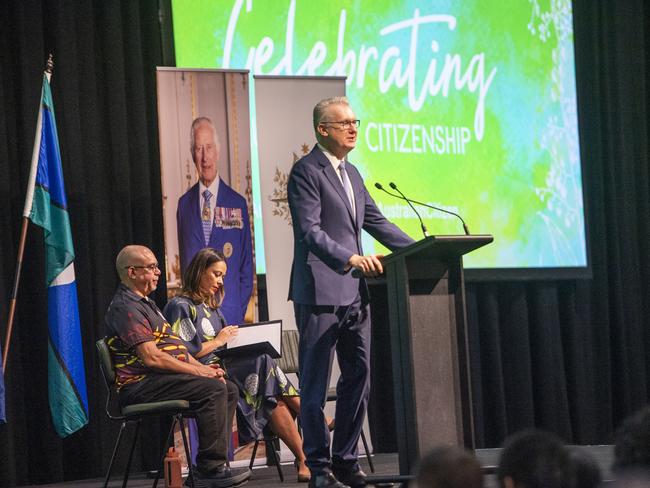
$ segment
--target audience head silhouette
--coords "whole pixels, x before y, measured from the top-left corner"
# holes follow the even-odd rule
[[[418,488],[483,488],[483,477],[481,466],[472,454],[460,448],[451,446],[441,446],[435,448],[423,457],[416,472],[416,482]]]
[[[612,468],[617,478],[616,486],[634,488],[644,486],[650,486],[650,406],[647,406],[625,419],[623,423],[616,433],[614,459]]]
[[[569,449],[569,458],[573,467],[575,475],[575,488],[595,488],[599,486],[602,480],[600,468],[594,457],[587,451],[583,447],[575,447]]]
[[[617,431],[615,438],[615,457],[613,467],[614,471],[618,472],[626,470],[650,470],[650,405],[628,417]]]
[[[502,453],[498,470],[498,480],[501,488],[573,488],[575,475],[568,451],[560,440],[552,434],[535,430],[528,430],[516,434],[507,439]]]

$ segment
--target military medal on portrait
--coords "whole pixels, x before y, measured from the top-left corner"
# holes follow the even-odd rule
[[[223,253],[226,258],[230,258],[232,255],[233,251],[233,247],[232,243],[228,242],[226,242],[223,247]]]
[[[204,205],[202,209],[202,213],[201,215],[202,221],[209,221],[211,220],[210,211],[210,207],[206,205]]]
[[[215,227],[223,229],[243,229],[243,224],[242,209],[238,208],[216,207],[214,213],[214,223]]]

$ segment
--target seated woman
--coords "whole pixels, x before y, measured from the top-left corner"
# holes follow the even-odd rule
[[[238,433],[241,442],[245,444],[261,437],[262,430],[267,424],[289,448],[295,456],[299,482],[307,482],[310,477],[302,447],[302,441],[293,418],[300,412],[300,400],[298,392],[271,357],[265,354],[260,356],[231,357],[226,360],[220,360],[230,379],[239,386],[240,396],[238,407]],[[223,281],[227,268],[223,254],[211,248],[205,248],[198,252],[184,273],[182,294],[172,299],[165,307],[163,312],[173,329],[186,343],[189,352],[200,361],[207,364],[218,360],[219,350],[237,334],[237,326],[227,325],[219,307],[225,293]]]

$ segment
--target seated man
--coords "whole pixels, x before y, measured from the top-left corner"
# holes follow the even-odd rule
[[[238,399],[238,387],[224,378],[224,371],[218,366],[212,367],[201,364],[188,353],[182,341],[172,333],[171,328],[154,302],[146,297],[155,290],[161,273],[154,255],[147,247],[131,245],[121,250],[116,259],[116,268],[121,281],[106,314],[107,340],[115,364],[119,402],[123,405],[178,399],[187,400],[194,411],[199,428],[199,444],[197,456],[197,469],[194,476],[195,487],[225,488],[243,483],[250,477],[250,471],[245,468],[230,468],[226,466],[227,449],[230,430]]]

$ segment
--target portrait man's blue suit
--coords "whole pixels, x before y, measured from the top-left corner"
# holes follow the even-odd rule
[[[253,288],[253,273],[252,242],[247,204],[245,198],[230,187],[223,180],[219,179],[216,205],[209,242],[206,244],[201,217],[200,207],[199,182],[192,186],[178,201],[177,216],[177,226],[181,269],[183,273],[197,252],[207,246],[225,253],[228,269],[224,280],[225,296],[221,309],[228,324],[239,324],[243,322],[246,310]]]
[[[318,146],[293,165],[288,184],[288,197],[293,224],[294,240],[294,256],[291,274],[289,298],[293,301],[300,338],[301,423],[304,435],[304,449],[312,476],[347,468],[358,469],[357,446],[367,406],[370,372],[370,325],[368,291],[365,279],[353,276],[349,263],[351,255],[363,255],[361,235],[362,228],[391,250],[408,246],[413,240],[383,216],[366,189],[360,172],[346,160],[345,167],[354,194],[355,212],[333,164]],[[337,385],[336,425],[334,432],[330,459],[329,433],[322,414],[335,350],[342,373]]]

